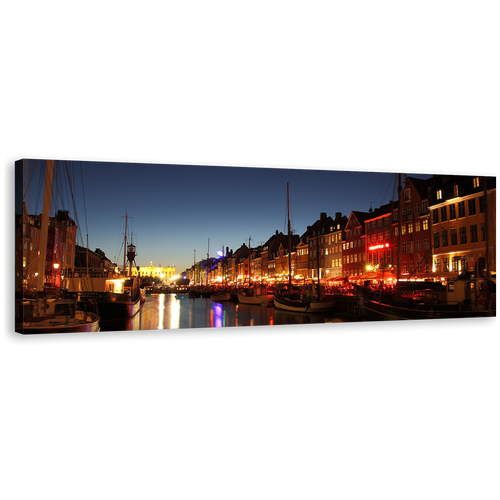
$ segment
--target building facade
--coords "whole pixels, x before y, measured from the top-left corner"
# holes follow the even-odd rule
[[[491,272],[496,272],[495,250],[496,232],[496,181],[494,177],[464,176],[441,176],[441,182],[434,185],[430,202],[433,251],[433,271],[438,273],[447,272],[456,275],[467,272],[477,277],[484,276],[487,269]]]
[[[397,202],[391,202],[371,212],[365,221],[365,228],[366,274],[377,273],[381,276],[393,272],[396,259],[397,243],[394,238],[393,223],[393,212],[397,212]]]
[[[352,211],[347,222],[345,230],[345,239],[342,244],[343,278],[355,278],[364,274],[366,265],[365,236],[365,221],[369,218],[370,214],[366,212]]]

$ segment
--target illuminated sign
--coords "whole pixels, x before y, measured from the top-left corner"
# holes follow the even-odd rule
[[[386,244],[379,244],[370,246],[368,249],[370,251],[382,249],[389,248],[389,243],[384,243]]]

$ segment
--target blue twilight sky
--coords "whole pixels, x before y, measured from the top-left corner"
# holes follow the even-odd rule
[[[151,265],[175,266],[178,273],[182,272],[196,261],[206,258],[208,251],[213,258],[223,246],[235,250],[252,238],[252,247],[264,242],[277,230],[286,232],[287,220],[287,183],[289,183],[291,227],[299,236],[325,212],[334,218],[336,211],[348,216],[352,210],[368,211],[370,207],[376,208],[397,197],[396,174],[390,173],[274,168],[201,166],[67,161],[56,161],[51,216],[59,209],[69,210],[71,217],[77,221],[80,229],[77,243],[86,246],[87,234],[89,249],[101,248],[112,262],[123,263],[123,244],[126,213],[128,217],[128,231],[137,247],[136,264],[143,267]],[[30,187],[27,205],[29,214],[42,212],[43,190],[38,187],[45,161],[30,160]],[[431,175],[410,174],[425,179]]]

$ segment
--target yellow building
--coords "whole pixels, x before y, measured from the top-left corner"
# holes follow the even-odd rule
[[[132,274],[135,276],[139,275],[142,277],[146,277],[157,278],[166,284],[173,279],[176,275],[175,267],[169,267],[155,266],[151,263],[149,267],[132,267]]]
[[[496,273],[495,251],[496,231],[496,193],[495,178],[464,176],[455,176],[450,178],[444,176],[442,185],[437,186],[430,208],[432,213],[433,255],[433,271],[437,273],[449,272],[457,275],[466,272],[474,273],[478,277],[486,270]]]

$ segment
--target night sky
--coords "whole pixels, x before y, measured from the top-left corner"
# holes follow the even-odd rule
[[[348,217],[352,210],[368,211],[371,205],[374,209],[397,197],[396,173],[248,167],[231,167],[61,161],[56,163],[55,194],[51,207],[51,216],[59,209],[66,209],[79,225],[78,244],[86,246],[87,235],[90,250],[101,248],[110,260],[119,264],[123,263],[123,237],[125,225],[125,213],[129,217],[127,226],[137,247],[136,264],[142,267],[151,265],[175,266],[178,274],[193,265],[196,249],[196,261],[216,256],[216,252],[224,247],[235,250],[251,239],[252,247],[264,243],[276,230],[287,233],[287,182],[289,182],[291,227],[295,234],[301,235],[325,212],[334,218],[337,211]],[[38,186],[42,162],[34,161],[36,168],[31,183],[29,213],[42,211],[42,198]],[[68,170],[74,196],[68,195]],[[430,175],[416,174],[421,179]]]

